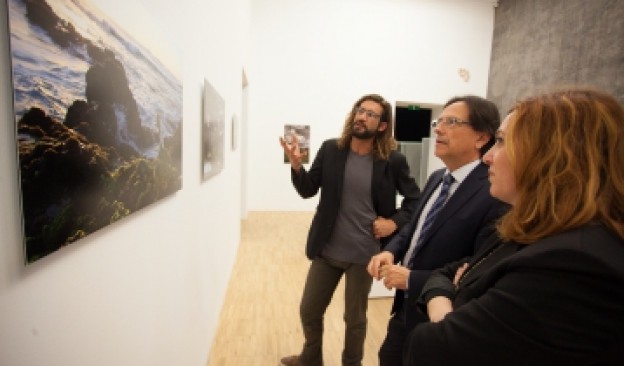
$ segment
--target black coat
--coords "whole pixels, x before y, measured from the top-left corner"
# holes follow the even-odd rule
[[[301,197],[308,198],[317,194],[321,190],[319,203],[309,231],[306,249],[306,254],[309,259],[315,259],[328,242],[338,215],[343,187],[345,167],[349,147],[339,150],[336,139],[325,140],[320,148],[309,170],[302,169],[298,173],[291,169],[292,183]],[[388,160],[375,160],[373,164],[372,183],[371,188],[373,207],[378,216],[392,219],[397,225],[399,229],[409,222],[415,202],[419,195],[419,189],[413,178],[409,176],[409,168],[405,156],[397,151],[392,151]],[[404,197],[401,206],[397,208],[397,193]],[[388,237],[381,240],[382,246],[392,237]]]
[[[489,192],[490,186],[487,175],[488,167],[481,162],[462,182],[440,211],[432,227],[415,257],[410,273],[408,288],[408,308],[405,310],[408,330],[423,319],[415,309],[417,299],[425,283],[432,271],[443,266],[448,263],[473,254],[476,250],[495,230],[494,223],[508,208],[506,204],[492,197]],[[418,220],[429,198],[441,181],[446,169],[439,169],[431,174],[425,186],[415,209],[415,213],[410,223],[403,228],[384,249],[393,253],[395,262],[401,261],[409,248]],[[405,298],[404,291],[397,289],[392,309],[393,314],[404,306]]]
[[[454,310],[438,323],[422,323],[415,327],[404,347],[405,365],[462,365],[545,365],[624,365],[624,241],[600,225],[589,225],[584,227],[553,235],[531,244],[508,243],[501,245],[491,240],[472,261],[465,273],[454,296],[453,304]],[[425,292],[430,292],[437,288],[448,289],[449,285],[444,286],[443,272],[449,282],[459,262],[437,271],[426,284]]]

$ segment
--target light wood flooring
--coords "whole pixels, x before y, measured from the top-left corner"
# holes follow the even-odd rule
[[[279,359],[284,356],[298,353],[301,349],[303,338],[298,312],[300,300],[309,262],[304,253],[305,241],[312,216],[311,212],[250,212],[247,219],[242,222],[241,242],[209,359],[207,366],[241,366],[245,365],[266,366],[280,365]],[[343,304],[344,286],[341,282],[326,313],[324,343],[324,366],[339,366],[344,339]],[[392,299],[388,297],[369,299],[368,326],[363,366],[378,366],[377,352],[385,335]]]

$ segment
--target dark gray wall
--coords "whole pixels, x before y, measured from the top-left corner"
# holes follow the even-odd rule
[[[488,97],[497,104],[504,116],[515,100],[553,87],[565,85],[589,85],[597,87],[612,94],[624,105],[624,0],[500,0],[495,12],[495,20],[488,92]]]

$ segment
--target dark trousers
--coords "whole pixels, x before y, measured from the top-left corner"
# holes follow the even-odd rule
[[[402,357],[404,344],[406,340],[407,334],[405,314],[404,307],[402,307],[389,321],[386,337],[379,351],[379,366],[398,366],[403,365],[403,361]]]
[[[363,358],[364,341],[366,336],[368,296],[372,283],[372,278],[368,273],[365,265],[356,264],[338,261],[326,258],[317,258],[312,261],[306,281],[300,306],[300,314],[305,338],[305,342],[300,357],[300,361],[307,366],[319,366],[323,364],[322,350],[323,326],[324,315],[339,282],[344,273],[346,278],[344,299],[345,305],[344,317],[345,325],[345,341],[342,356],[342,365],[360,366]]]

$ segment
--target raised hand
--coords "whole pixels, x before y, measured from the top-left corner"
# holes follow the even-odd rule
[[[302,166],[302,160],[306,153],[304,152],[302,153],[299,146],[297,134],[291,131],[291,142],[289,143],[282,137],[279,138],[280,144],[289,160],[292,167],[295,171],[299,171]]]

